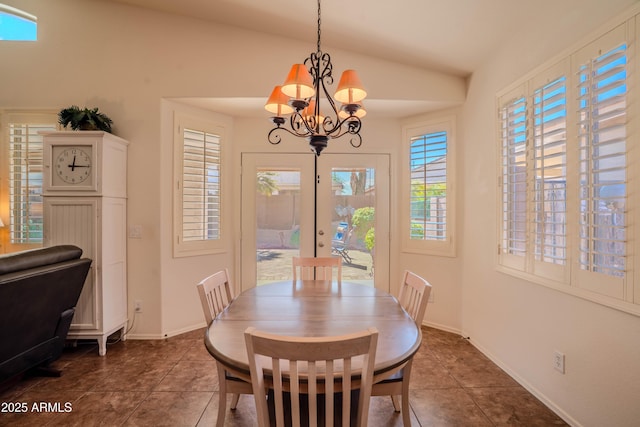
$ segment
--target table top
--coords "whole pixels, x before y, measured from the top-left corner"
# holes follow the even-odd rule
[[[205,338],[205,343],[209,353],[229,370],[246,379],[250,379],[244,336],[244,331],[250,326],[275,334],[294,336],[333,336],[361,331],[373,326],[379,330],[374,377],[378,381],[392,374],[413,356],[420,346],[422,337],[420,329],[392,295],[372,287],[346,282],[315,280],[301,280],[279,282],[255,287],[240,294],[208,327]]]

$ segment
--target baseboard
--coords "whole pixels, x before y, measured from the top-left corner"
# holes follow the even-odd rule
[[[164,333],[165,334],[142,334],[130,333],[126,335],[127,340],[159,340],[169,338],[186,333],[199,329],[203,328],[207,326],[205,322],[202,322],[195,325],[188,326],[184,328]]]
[[[166,336],[161,334],[146,334],[132,333],[128,333],[126,336],[126,340],[160,340],[166,338]]]
[[[503,370],[512,378],[549,408],[554,412],[572,427],[581,427],[580,423],[559,407],[543,393],[523,378],[521,377],[509,367],[480,344],[473,340],[469,340],[470,343],[483,354]]]
[[[186,333],[191,332],[198,329],[204,328],[207,326],[206,322],[202,322],[195,325],[193,325],[177,330],[169,332],[165,334],[165,337],[171,337],[179,335]]]
[[[422,325],[425,326],[430,327],[452,333],[460,335],[462,335],[462,332],[458,329],[450,327],[445,325],[432,322],[423,322]]]

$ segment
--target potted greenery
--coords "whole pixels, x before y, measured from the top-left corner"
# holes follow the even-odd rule
[[[113,122],[110,118],[103,113],[99,112],[97,107],[92,109],[86,108],[82,109],[77,106],[73,105],[72,106],[61,110],[58,115],[60,124],[65,127],[69,126],[74,130],[99,130],[111,133],[112,131],[111,126]]]

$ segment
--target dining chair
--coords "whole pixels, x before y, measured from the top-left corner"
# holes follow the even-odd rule
[[[234,299],[234,294],[233,287],[229,278],[228,270],[224,269],[207,277],[197,284],[197,289],[201,302],[207,325],[210,325],[214,318],[218,316]],[[222,364],[216,361],[219,381],[219,399],[218,412],[216,426],[221,427],[224,425],[226,406],[227,394],[232,394],[231,409],[235,410],[239,400],[240,394],[253,394],[251,383],[236,377],[226,370]]]
[[[352,408],[355,404],[351,391],[358,390],[356,421],[357,427],[367,425],[378,333],[377,329],[373,327],[363,331],[344,335],[329,337],[307,337],[274,335],[249,326],[245,332],[245,339],[259,427],[270,427],[270,416],[267,401],[267,389],[273,390],[273,402],[276,427],[285,426],[285,414],[291,417],[291,426],[300,426],[301,420],[307,419],[310,427],[317,426],[318,416],[323,417],[327,426],[332,426],[335,413],[341,412],[342,426],[351,425]],[[361,369],[352,361],[357,358],[362,361]],[[308,408],[300,403],[303,394]],[[318,397],[323,397],[324,401],[318,401]],[[354,374],[358,379],[352,381]],[[322,404],[325,410],[321,412]]]
[[[418,328],[421,328],[430,294],[432,288],[430,284],[423,278],[410,271],[405,271],[403,277],[398,299],[399,303],[415,322]],[[409,404],[409,384],[412,366],[412,359],[410,359],[401,369],[389,378],[374,384],[372,391],[372,396],[391,396],[395,412],[402,411],[403,423],[405,427],[411,427]],[[398,395],[401,395],[401,406],[398,400]]]
[[[336,274],[336,280],[341,281],[342,277],[342,258],[338,257],[293,257],[292,261],[293,269],[293,280],[333,280],[334,270]]]
[[[222,312],[231,302],[234,298],[234,294],[233,287],[229,278],[228,269],[224,269],[213,274],[205,278],[196,286],[199,294],[207,324],[210,324],[216,316]]]

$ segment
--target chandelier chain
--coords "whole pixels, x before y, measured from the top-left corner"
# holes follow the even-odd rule
[[[322,1],[318,0],[318,9],[317,30],[317,52],[321,52],[321,2]]]

